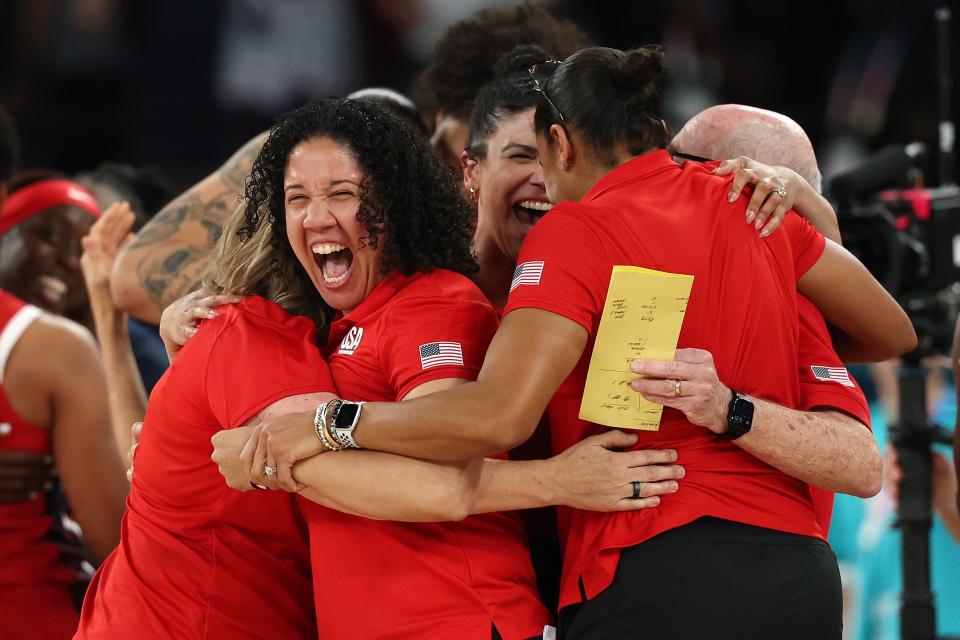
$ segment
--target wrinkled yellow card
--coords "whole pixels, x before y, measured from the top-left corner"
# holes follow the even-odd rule
[[[631,389],[630,383],[638,376],[630,371],[630,362],[636,358],[673,360],[693,281],[693,276],[661,272],[634,266],[614,266],[590,363],[579,415],[581,419],[613,427],[653,431],[659,429],[663,405],[650,402]]]

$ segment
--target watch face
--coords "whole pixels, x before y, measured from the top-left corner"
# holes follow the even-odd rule
[[[731,425],[735,425],[740,430],[744,432],[748,431],[752,425],[752,421],[754,409],[753,403],[745,397],[738,395],[734,402],[732,413],[729,417],[729,421]]]
[[[353,425],[360,408],[360,404],[344,404],[340,406],[334,419],[333,427],[340,429],[347,428]]]

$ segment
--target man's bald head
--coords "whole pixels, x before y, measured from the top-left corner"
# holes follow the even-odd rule
[[[743,155],[766,164],[786,166],[805,178],[819,193],[822,180],[812,145],[804,130],[794,121],[788,117],[772,111],[742,105],[726,104],[711,107],[699,113],[689,120],[673,139],[671,147],[677,151],[718,160],[731,158]]]

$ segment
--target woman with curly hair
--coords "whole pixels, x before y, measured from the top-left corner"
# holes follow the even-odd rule
[[[469,250],[472,213],[421,135],[381,108],[358,101],[330,99],[296,110],[275,127],[259,155],[246,190],[246,204],[224,232],[210,284],[248,297],[223,308],[190,341],[152,395],[135,460],[136,471],[120,547],[98,574],[86,601],[78,637],[213,638],[309,637],[463,637],[474,638],[538,636],[550,617],[538,601],[522,531],[515,517],[497,514],[467,518],[478,465],[429,463],[387,454],[360,452],[305,460],[295,471],[304,501],[282,492],[230,491],[211,463],[211,441],[257,442],[255,429],[244,424],[329,400],[333,386],[314,331],[335,311],[324,351],[345,390],[371,399],[415,397],[474,378],[496,324],[495,313],[465,274],[476,268]],[[315,575],[316,623],[311,605],[310,559]],[[232,462],[214,453],[222,467]]]
[[[478,268],[471,255],[473,212],[421,134],[376,107],[349,100],[328,100],[298,109],[272,131],[251,171],[242,233],[253,234],[265,225],[272,226],[275,250],[294,255],[305,288],[311,285],[335,312],[325,351],[340,393],[373,401],[411,399],[474,380],[498,322],[495,310],[468,276]],[[319,633],[324,638],[474,638],[539,636],[550,617],[538,598],[521,524],[514,514],[494,513],[466,517],[467,510],[454,515],[461,522],[420,522],[378,521],[303,502],[313,545],[314,593]],[[304,486],[323,487],[309,460],[293,473]],[[468,464],[445,465],[461,478],[471,475]],[[374,476],[395,485],[403,480],[383,469]],[[431,509],[434,496],[423,494],[424,509]],[[442,512],[426,519],[450,519]],[[276,464],[266,459],[267,472]]]

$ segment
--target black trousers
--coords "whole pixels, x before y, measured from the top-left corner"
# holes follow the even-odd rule
[[[491,631],[492,636],[492,640],[504,640],[494,625]],[[526,640],[540,640],[540,637],[533,637]]]
[[[840,640],[842,628],[842,597],[838,564],[830,546],[821,540],[710,518],[704,518],[623,550],[613,583],[594,598],[561,610],[559,632],[560,640],[679,639],[715,639]]]

